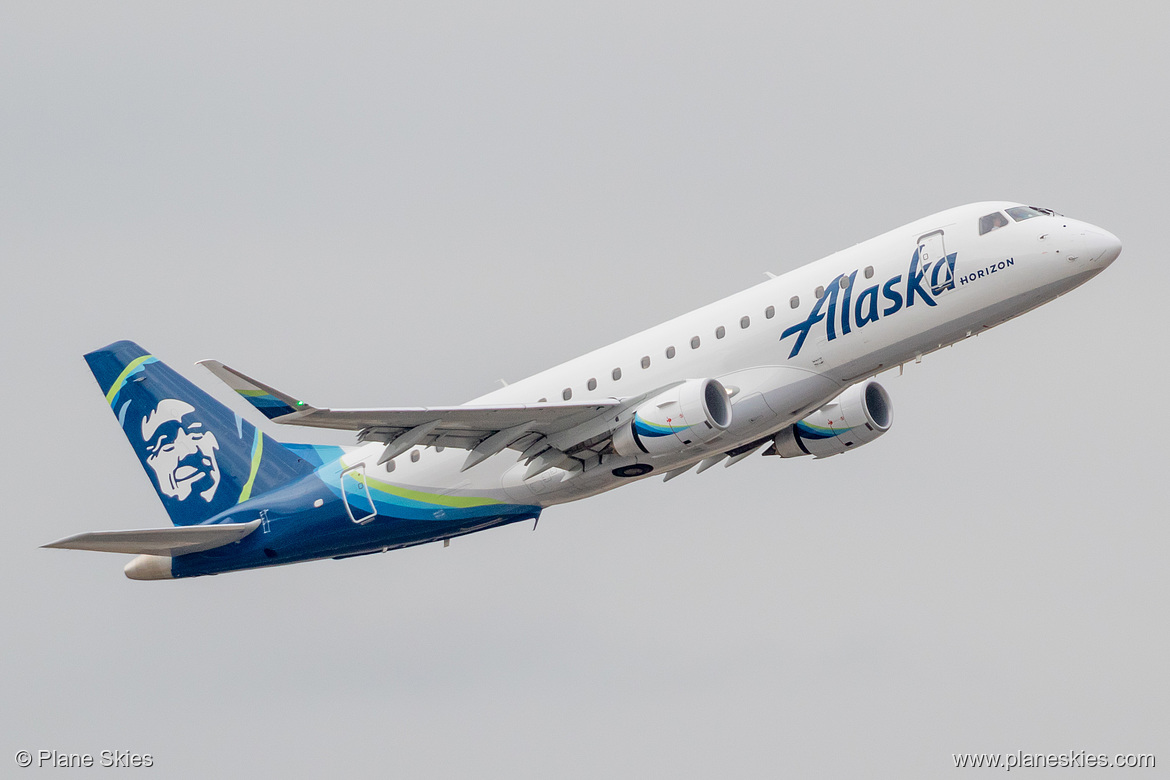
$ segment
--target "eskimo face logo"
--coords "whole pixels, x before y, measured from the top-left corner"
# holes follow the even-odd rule
[[[938,305],[933,297],[955,288],[955,264],[957,253],[951,253],[933,263],[921,261],[921,246],[913,254],[905,279],[899,273],[882,284],[874,284],[855,294],[854,287],[858,272],[838,275],[827,287],[805,320],[786,329],[781,336],[781,341],[793,335],[797,336],[788,359],[794,358],[799,354],[813,327],[823,321],[828,341],[832,341],[883,317],[889,316],[920,301],[931,307]]]
[[[160,493],[167,497],[183,501],[196,493],[207,503],[212,500],[220,482],[220,473],[216,458],[218,442],[214,434],[194,418],[195,408],[188,403],[175,399],[164,399],[142,420],[141,431],[146,451],[146,464],[153,470]]]

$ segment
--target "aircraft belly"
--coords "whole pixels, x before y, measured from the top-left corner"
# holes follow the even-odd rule
[[[603,467],[567,476],[557,468],[547,472],[548,478],[515,485],[508,493],[515,500],[531,500],[543,506],[566,503],[599,494],[647,476],[659,476],[681,465],[731,449],[772,433],[834,397],[841,392],[841,385],[830,377],[793,366],[764,366],[730,372],[719,377],[726,387],[738,390],[732,398],[732,423],[724,433],[706,445],[691,448],[672,457],[615,458],[606,462]],[[652,471],[634,477],[613,475],[613,468],[637,462],[652,466]]]
[[[961,313],[936,326],[885,346],[877,347],[861,356],[847,360],[832,368],[832,373],[846,384],[850,384],[964,339],[1029,311],[1080,285],[1080,280],[1064,279],[971,311]]]
[[[792,416],[811,405],[818,405],[840,392],[840,384],[828,376],[802,368],[781,365],[777,366],[760,366],[731,372],[717,377],[732,394],[732,422],[727,430],[705,450],[721,451],[764,434],[769,430],[791,421]],[[681,462],[693,459],[693,453],[688,453],[675,460]]]
[[[449,504],[467,503],[456,497],[436,495],[434,500],[448,502],[429,504],[418,494],[409,500],[379,495],[374,500],[375,511],[367,518],[360,514],[356,523],[337,482],[320,478],[322,471],[287,488],[245,503],[215,519],[221,522],[261,521],[261,526],[240,541],[211,550],[173,557],[172,571],[175,577],[194,576],[332,557],[344,557],[404,547],[439,540],[538,516],[541,507],[491,501],[476,505],[461,506]]]
[[[842,386],[830,376],[801,369],[789,369],[789,381],[763,393],[764,400],[779,418],[784,418],[779,422],[790,422],[789,418],[799,414],[811,405],[818,405],[840,392]]]

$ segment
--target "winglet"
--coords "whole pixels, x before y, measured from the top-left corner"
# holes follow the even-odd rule
[[[275,420],[299,412],[312,411],[316,408],[249,377],[215,360],[201,360],[197,364],[204,366],[244,399],[269,419]]]

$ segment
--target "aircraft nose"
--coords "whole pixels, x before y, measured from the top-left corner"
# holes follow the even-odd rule
[[[1108,231],[1091,225],[1085,232],[1085,237],[1087,244],[1087,254],[1092,264],[1101,267],[1109,266],[1119,255],[1122,248],[1121,240]]]

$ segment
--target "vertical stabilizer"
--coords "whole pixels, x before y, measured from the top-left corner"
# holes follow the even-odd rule
[[[233,506],[313,471],[313,466],[266,435],[131,341],[120,341],[84,356],[114,413],[175,525],[180,526],[198,524]]]

